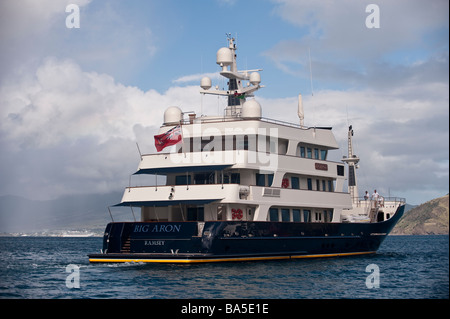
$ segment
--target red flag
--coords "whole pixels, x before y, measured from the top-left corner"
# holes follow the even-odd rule
[[[154,136],[156,150],[159,152],[168,146],[174,145],[178,143],[182,140],[182,137],[181,126],[179,125],[162,134]]]

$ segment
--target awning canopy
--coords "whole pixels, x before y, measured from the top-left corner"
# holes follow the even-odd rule
[[[203,199],[201,200],[175,200],[153,201],[144,201],[128,202],[124,202],[111,206],[114,207],[131,207],[129,206],[138,207],[158,207],[178,205],[202,205],[217,201],[222,199]]]
[[[160,174],[175,173],[198,172],[208,171],[221,170],[233,166],[230,164],[227,165],[213,165],[203,166],[205,165],[199,166],[179,166],[181,167],[173,166],[169,167],[151,168],[140,169],[132,175],[147,174]]]

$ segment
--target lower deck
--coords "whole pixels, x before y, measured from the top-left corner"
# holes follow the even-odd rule
[[[111,223],[107,225],[104,236],[102,253],[89,256],[91,262],[127,262],[131,261],[140,262],[202,262],[280,259],[341,256],[374,253],[403,214],[404,206],[400,206],[392,218],[383,222],[371,223],[324,223],[285,222],[232,221],[180,222],[143,222]]]
[[[265,215],[265,221],[279,222],[333,222],[334,213],[334,208],[318,207],[301,207],[274,205],[267,207],[263,205],[217,203],[196,205],[188,204],[173,205],[162,207],[157,207],[145,206],[141,207],[141,220],[147,222],[184,221],[197,221],[201,222],[206,221],[258,221],[254,216],[261,215]]]

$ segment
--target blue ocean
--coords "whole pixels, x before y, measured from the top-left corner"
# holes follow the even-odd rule
[[[0,237],[0,299],[146,299],[323,299],[449,299],[449,235],[436,236],[388,236],[376,255],[332,258],[272,261],[177,265],[132,263],[110,264],[89,264],[87,254],[100,251],[102,245],[102,238],[26,237]]]

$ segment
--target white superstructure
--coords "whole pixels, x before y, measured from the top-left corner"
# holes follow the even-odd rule
[[[330,128],[304,127],[304,117],[302,100],[299,94],[298,111],[300,124],[292,124],[263,118],[261,105],[253,98],[253,93],[261,87],[260,69],[241,71],[237,70],[234,38],[229,38],[228,46],[217,50],[217,63],[221,68],[220,74],[229,80],[228,90],[211,89],[212,81],[208,78],[201,79],[201,93],[227,96],[228,104],[222,116],[200,116],[184,113],[179,107],[169,107],[164,114],[164,124],[160,127],[160,135],[179,125],[182,133],[182,141],[171,148],[171,153],[143,154],[136,174],[152,174],[165,177],[164,185],[129,187],[125,189],[120,206],[141,206],[141,221],[198,221],[221,220],[314,222],[341,222],[343,215],[349,221],[348,215],[362,213],[353,209],[362,203],[351,198],[357,197],[355,167],[359,160],[349,148],[349,157],[343,160],[349,165],[351,175],[349,187],[350,195],[344,187],[346,179],[345,166],[342,162],[328,161],[328,152],[337,149],[338,145]],[[367,209],[361,212],[368,216],[377,212]]]

